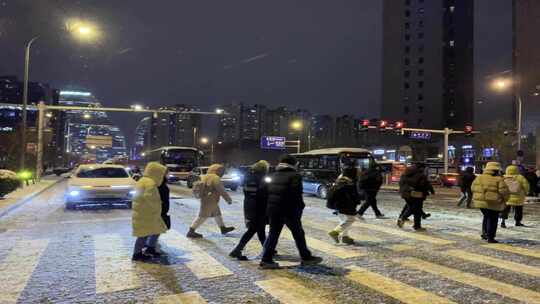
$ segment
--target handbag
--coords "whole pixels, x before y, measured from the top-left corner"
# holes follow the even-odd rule
[[[416,191],[414,190],[410,192],[410,197],[413,198],[424,198],[424,193],[420,191]]]

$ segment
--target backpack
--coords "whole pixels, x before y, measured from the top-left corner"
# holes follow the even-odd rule
[[[208,189],[208,187],[205,182],[204,182],[200,180],[198,181],[197,181],[193,184],[192,193],[195,198],[200,199],[201,199],[207,196],[211,193],[210,189]]]
[[[509,189],[510,193],[511,194],[518,195],[522,193],[523,191],[522,187],[520,183],[516,177],[508,177],[510,178],[505,178],[504,180]]]

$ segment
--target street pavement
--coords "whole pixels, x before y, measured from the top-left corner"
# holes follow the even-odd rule
[[[428,232],[414,232],[409,223],[402,229],[396,228],[395,221],[403,203],[396,192],[380,193],[379,205],[388,218],[377,220],[369,210],[363,220],[354,224],[351,236],[357,240],[355,245],[335,244],[326,233],[337,224],[337,218],[326,208],[323,200],[307,196],[304,222],[308,244],[314,253],[324,258],[323,265],[302,267],[290,233],[285,229],[279,244],[277,261],[284,267],[278,270],[260,270],[257,265],[261,247],[255,237],[245,250],[251,261],[239,262],[228,257],[229,251],[235,246],[244,230],[241,192],[233,193],[233,205],[222,204],[226,223],[238,229],[223,237],[213,221],[208,221],[199,231],[206,237],[201,240],[186,239],[185,234],[198,209],[198,203],[184,186],[172,185],[171,213],[173,229],[160,238],[160,247],[168,255],[156,264],[134,263],[130,261],[134,240],[131,234],[131,211],[127,209],[93,208],[65,210],[62,202],[66,183],[62,181],[0,219],[0,303],[295,303],[519,303],[540,303],[540,204],[535,203],[525,206],[525,222],[529,227],[514,227],[511,219],[507,230],[499,229],[500,244],[488,244],[480,240],[480,211],[455,207],[457,198],[450,192],[430,198],[425,204],[432,217],[423,222]]]

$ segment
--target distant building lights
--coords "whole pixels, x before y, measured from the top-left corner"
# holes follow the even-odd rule
[[[60,94],[62,96],[68,95],[75,96],[85,96],[87,97],[92,95],[92,94],[88,92],[74,91],[61,91]]]

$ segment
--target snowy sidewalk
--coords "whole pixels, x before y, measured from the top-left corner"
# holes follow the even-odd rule
[[[1,217],[25,203],[29,200],[36,196],[63,180],[63,177],[51,176],[46,176],[39,182],[25,186],[14,191],[6,195],[4,198],[0,199],[0,217]]]

